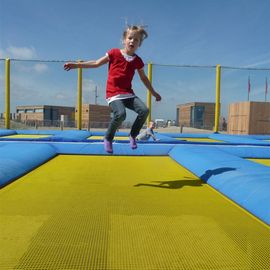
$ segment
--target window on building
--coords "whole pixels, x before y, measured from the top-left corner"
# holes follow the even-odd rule
[[[44,109],[42,108],[38,108],[40,109],[35,109],[34,112],[37,113],[43,113],[44,111]]]
[[[34,109],[26,109],[26,113],[34,113]]]
[[[25,110],[23,109],[17,109],[17,113],[25,113]]]

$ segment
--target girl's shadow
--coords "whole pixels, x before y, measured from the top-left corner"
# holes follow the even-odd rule
[[[154,184],[140,183],[133,186],[135,187],[145,186],[158,188],[175,189],[179,189],[185,186],[190,186],[199,187],[203,185],[203,182],[200,180],[195,180],[191,178],[187,178],[192,180],[188,180],[182,179],[184,180],[165,181],[152,181],[152,183],[160,183],[158,184]]]

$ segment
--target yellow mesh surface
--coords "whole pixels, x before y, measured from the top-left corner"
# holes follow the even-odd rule
[[[0,269],[82,269],[86,270],[105,269],[115,270],[202,269],[261,269],[269,269],[270,240],[269,227],[260,222],[222,196],[168,157],[75,156],[58,156],[32,172],[0,190]]]
[[[259,163],[263,165],[270,166],[270,159],[248,159],[254,162]]]
[[[17,134],[15,135],[3,136],[0,138],[8,138],[15,139],[20,138],[18,139],[23,138],[31,138],[29,139],[42,138],[50,137],[53,135],[43,135],[27,134]]]
[[[178,140],[182,140],[194,142],[222,142],[224,141],[212,139],[206,138],[194,138],[186,137],[182,137],[180,138],[175,138]]]

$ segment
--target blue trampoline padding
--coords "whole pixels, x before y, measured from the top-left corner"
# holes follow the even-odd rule
[[[15,130],[12,130],[0,129],[0,138],[2,136],[6,136],[13,135],[17,134]]]
[[[254,139],[261,140],[270,140],[270,135],[247,135]]]
[[[210,133],[161,133],[163,132],[159,133],[159,134],[174,138],[209,138]]]
[[[270,208],[269,204],[270,198],[270,168],[238,157],[223,151],[219,148],[215,147],[201,146],[194,147],[186,145],[176,146],[168,153],[171,157],[210,185],[241,206],[265,222],[270,225]]]
[[[89,136],[103,136],[105,135],[105,131],[91,131]],[[115,136],[129,136],[129,132],[117,132],[116,131]]]
[[[24,139],[26,142],[26,140],[51,141],[81,141],[87,138],[91,135],[91,132],[82,130],[66,130],[62,131],[48,130],[22,130],[19,131],[19,130],[18,129],[17,134],[26,134],[41,135],[45,134],[46,135],[53,135],[53,136],[45,138],[33,139]]]
[[[16,130],[16,134],[21,134],[25,135],[23,134],[36,135],[57,135],[62,133],[64,131],[56,130]]]
[[[19,177],[32,170],[38,166],[42,164],[56,155],[55,149],[51,146],[47,144],[41,144],[14,143],[10,144],[0,144],[0,188]]]
[[[155,133],[155,134],[157,138],[158,139],[162,142],[170,142],[170,143],[172,142],[179,143],[179,140],[176,139],[172,137],[167,134],[165,134]]]
[[[130,148],[129,144],[119,143],[113,143],[113,155],[119,155],[150,156],[167,156],[169,151],[175,146],[172,145],[152,144],[138,144],[138,148],[134,150]],[[68,154],[91,155],[110,155],[104,149],[103,143],[91,143],[68,143],[67,144],[51,143],[55,149],[58,154]]]
[[[251,136],[233,135],[224,134],[220,134],[212,133],[214,134],[210,134],[209,137],[211,139],[220,140],[229,143],[240,144],[259,145],[270,145],[270,141],[269,143],[265,141],[266,142],[263,142],[254,138]]]
[[[251,146],[221,146],[219,148],[228,153],[242,158],[253,158],[270,159],[270,151],[269,147],[265,146],[255,146],[257,147]]]
[[[78,130],[72,130],[68,131],[62,131],[62,133],[60,133],[52,137],[47,138],[50,139],[52,141],[80,141],[85,140],[92,134],[88,131]]]
[[[156,143],[174,143],[179,143],[179,140],[176,139],[172,137],[167,134],[162,134],[155,132],[155,136],[160,140]],[[128,142],[128,137],[127,140],[118,140],[117,137],[120,136],[127,137],[129,136],[129,132],[116,132],[114,140],[118,142]],[[91,136],[104,136],[105,134],[105,132],[103,131],[98,131],[96,132],[91,132]],[[149,141],[139,141],[139,143],[144,143],[153,142],[153,139],[151,138],[150,137]],[[100,141],[104,139],[99,139],[101,140],[97,140],[95,141]]]

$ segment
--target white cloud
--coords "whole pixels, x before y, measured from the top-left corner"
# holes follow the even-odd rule
[[[13,58],[18,59],[29,60],[33,59],[37,57],[37,54],[35,48],[31,46],[32,47],[23,47],[9,46],[8,48],[4,49],[0,48],[0,58]]]
[[[38,64],[35,64],[33,68],[34,70],[35,71],[39,73],[42,73],[48,70],[48,66],[46,64],[40,63],[36,63]]]
[[[89,79],[83,79],[83,90],[84,88],[87,92],[87,90],[94,91],[94,90],[96,86],[96,84],[93,80]]]
[[[66,98],[66,96],[65,95],[61,93],[58,93],[53,97],[57,100],[65,100]]]
[[[261,66],[268,65],[270,64],[270,60],[269,59],[265,59],[265,60],[260,61],[244,66],[247,68],[259,68]]]
[[[269,56],[270,58],[270,53],[264,53],[266,54],[259,55],[255,57],[252,58],[254,59],[250,59],[250,64],[244,66],[244,67],[249,68],[257,68],[261,66],[261,67],[267,65],[269,65],[270,63]]]
[[[83,92],[83,103],[94,103],[96,98],[95,95],[95,89],[97,89],[97,94],[99,97],[99,92],[101,88],[96,82],[90,79],[83,79],[83,86],[82,84]]]
[[[0,57],[1,59],[5,58],[5,54],[3,49],[0,48]]]
[[[75,106],[77,100],[76,97],[73,92],[68,91],[64,90],[60,90],[52,87],[52,93],[46,93],[44,97],[43,95],[42,102],[50,105],[69,106]]]
[[[34,73],[32,72],[38,73],[40,74],[45,72],[49,69],[47,65],[43,63],[39,63],[35,64],[31,63],[29,64],[31,65],[23,64],[23,62],[17,62],[14,68],[18,71],[20,72],[29,73]]]

